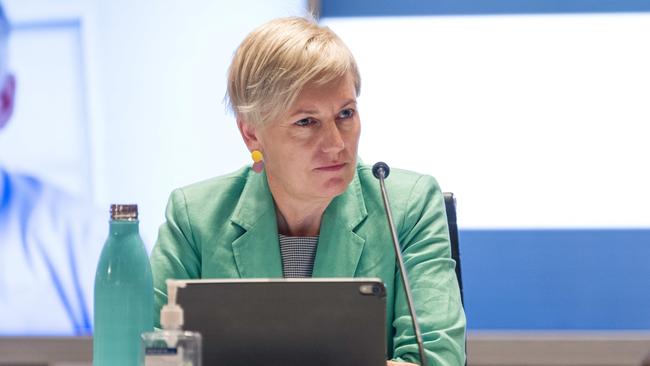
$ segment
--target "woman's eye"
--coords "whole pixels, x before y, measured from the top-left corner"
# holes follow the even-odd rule
[[[296,125],[300,127],[306,127],[314,123],[314,120],[310,118],[305,118],[295,122],[295,126]]]
[[[348,119],[354,116],[354,109],[345,109],[339,113],[338,118],[343,119]]]

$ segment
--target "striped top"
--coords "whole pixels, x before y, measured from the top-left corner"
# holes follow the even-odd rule
[[[307,278],[312,276],[314,262],[318,240],[318,236],[306,237],[285,236],[279,233],[279,239],[283,268],[283,276],[286,278]]]

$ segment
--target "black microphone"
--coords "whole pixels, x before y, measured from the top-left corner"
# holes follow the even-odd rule
[[[400,248],[401,248],[394,224],[386,190],[385,187],[384,179],[388,177],[390,170],[389,166],[383,162],[377,162],[372,169],[373,175],[379,180],[382,194],[383,202],[387,217],[393,241],[395,254],[406,295],[409,309],[416,338],[418,345],[421,364],[423,366],[427,366],[427,360],[425,356],[423,343],[421,333],[417,319],[413,301],[406,271],[404,267],[404,263]]]

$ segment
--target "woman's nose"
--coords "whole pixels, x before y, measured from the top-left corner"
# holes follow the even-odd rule
[[[322,144],[322,148],[323,152],[330,153],[337,153],[341,151],[345,148],[345,142],[336,122],[332,122],[327,124],[323,132]]]

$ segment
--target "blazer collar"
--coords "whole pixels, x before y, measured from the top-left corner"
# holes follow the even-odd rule
[[[347,190],[341,195],[334,198],[326,210],[321,223],[320,234],[313,272],[313,277],[354,277],[365,243],[365,239],[357,235],[355,231],[358,226],[368,216],[358,175],[356,173]]]
[[[231,221],[245,230],[243,234],[232,242],[232,247],[235,261],[241,278],[279,278],[283,277],[281,255],[280,253],[274,202],[269,190],[265,172],[258,174],[249,169],[246,181],[233,215]]]
[[[231,219],[232,222],[246,231],[232,243],[232,247],[237,267],[242,278],[282,278],[282,261],[279,246],[275,206],[268,185],[266,173],[256,174],[249,170],[247,180]],[[322,218],[318,245],[313,271],[313,277],[353,277],[366,241],[355,233],[355,229],[368,216],[358,175],[356,174],[344,193],[334,198],[326,210]]]
[[[247,169],[247,173],[244,186],[231,219],[232,222],[238,225],[247,231],[252,229],[260,223],[260,219],[267,216],[271,212],[275,219],[275,207],[272,196],[269,189],[266,174],[265,172],[258,174],[253,172],[252,169]]]

